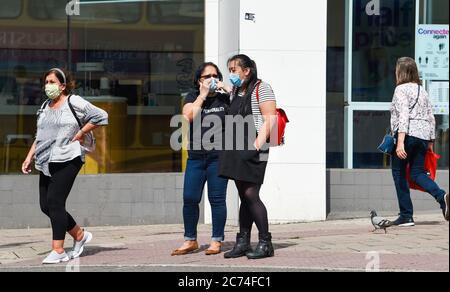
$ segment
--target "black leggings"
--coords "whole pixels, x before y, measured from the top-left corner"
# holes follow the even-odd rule
[[[41,173],[40,176],[39,186],[40,196],[40,205],[42,212],[50,218],[53,232],[53,240],[64,240],[65,238],[66,232],[72,230],[77,224],[71,215],[67,212],[65,207],[67,199],[74,183],[75,179],[79,172],[83,164],[80,158],[77,158],[71,161],[63,163],[51,163],[49,166],[52,177],[48,177]]]
[[[262,185],[260,185],[253,183],[239,181],[235,181],[239,194],[241,200],[241,204],[239,216],[240,226],[240,232],[251,232],[252,226],[254,222],[258,229],[260,234],[266,234],[269,232],[269,228],[267,210],[264,204],[261,200],[259,194]]]

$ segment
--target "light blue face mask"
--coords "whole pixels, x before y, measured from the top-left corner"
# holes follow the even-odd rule
[[[233,86],[240,87],[242,84],[242,80],[240,78],[239,74],[233,73],[231,73],[230,76],[230,82],[231,82]]]

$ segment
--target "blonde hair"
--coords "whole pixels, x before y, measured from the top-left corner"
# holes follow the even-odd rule
[[[422,81],[420,80],[418,68],[416,63],[415,60],[409,57],[403,57],[398,59],[396,67],[396,71],[397,85],[400,85],[408,83],[415,83],[421,85],[422,85]]]

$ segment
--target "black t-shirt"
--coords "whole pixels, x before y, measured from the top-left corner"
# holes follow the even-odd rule
[[[224,149],[225,123],[225,119],[230,103],[230,99],[229,95],[218,93],[212,97],[208,97],[202,106],[201,118],[201,134],[199,131],[195,132],[194,127],[194,122],[190,123],[189,144],[189,152],[202,154],[211,151],[215,152]],[[185,104],[191,103],[195,102],[198,96],[198,92],[192,92],[185,98]],[[207,122],[213,122],[214,124],[204,127],[202,122],[206,119]],[[202,143],[205,133],[209,137]],[[220,118],[221,124],[217,123]],[[199,129],[200,127],[195,127]]]

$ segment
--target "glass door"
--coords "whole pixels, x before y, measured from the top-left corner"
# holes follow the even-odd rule
[[[381,168],[388,167],[389,160],[377,151],[376,147],[383,136],[389,129],[390,105],[395,87],[395,65],[398,58],[405,56],[414,57],[415,49],[415,29],[417,21],[416,0],[394,0],[390,1],[376,0],[346,0],[346,13],[345,86],[344,95],[345,100],[344,121],[344,167],[349,169],[356,168]]]

